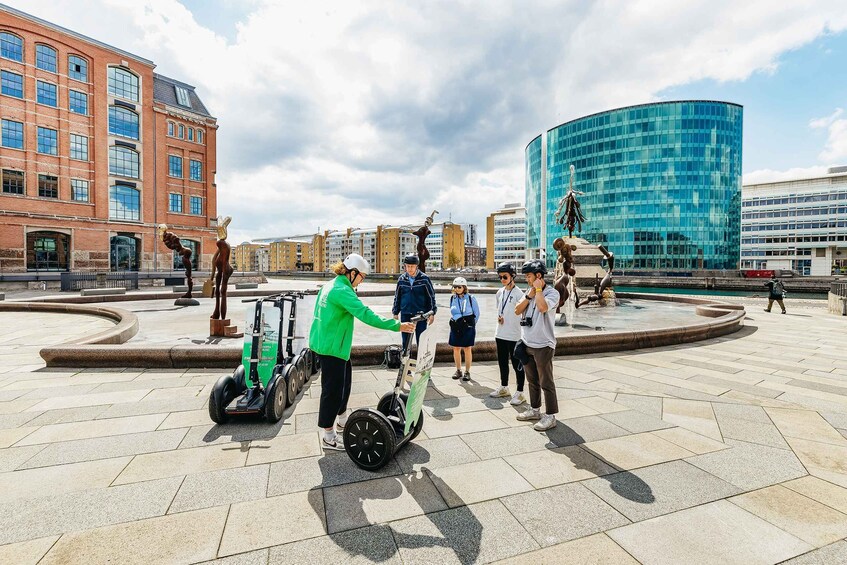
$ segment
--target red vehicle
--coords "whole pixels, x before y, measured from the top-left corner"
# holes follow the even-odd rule
[[[776,274],[774,270],[742,270],[742,276],[745,278],[765,278],[769,279]]]

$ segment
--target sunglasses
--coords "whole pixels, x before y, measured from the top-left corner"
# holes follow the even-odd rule
[[[460,289],[465,288],[461,285],[455,285],[451,288],[456,289]]]
[[[502,274],[499,276],[500,280],[506,280],[510,278],[512,276],[510,275],[506,274]]]

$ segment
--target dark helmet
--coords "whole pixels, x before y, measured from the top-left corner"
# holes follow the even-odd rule
[[[417,265],[419,264],[419,260],[418,256],[413,254],[410,254],[405,256],[403,263],[406,264],[413,265]]]
[[[537,273],[543,276],[547,273],[547,269],[543,262],[536,260],[531,260],[524,263],[521,269],[521,273],[524,274]]]
[[[515,270],[512,264],[507,262],[503,262],[497,266],[496,273],[508,273],[513,276],[516,274]]]

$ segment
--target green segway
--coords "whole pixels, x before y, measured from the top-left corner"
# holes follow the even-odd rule
[[[305,383],[319,368],[315,354],[305,347],[295,355],[293,348],[294,340],[301,339],[295,336],[297,301],[308,293],[301,291],[288,291],[273,296],[245,301],[256,302],[255,309],[247,325],[241,365],[231,374],[221,377],[215,384],[210,394],[208,407],[210,417],[216,424],[224,424],[233,416],[260,415],[274,424],[281,419],[284,409],[292,404]]]

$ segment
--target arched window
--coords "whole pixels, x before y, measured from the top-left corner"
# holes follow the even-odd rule
[[[109,202],[109,215],[110,219],[140,221],[140,192],[134,188],[126,185],[118,184],[110,187]]]
[[[198,251],[199,247],[199,243],[192,240],[180,239],[180,242],[184,248],[191,249],[192,253],[191,258],[192,270],[199,270],[199,255]],[[174,250],[173,255],[173,270],[183,270],[182,258]]]
[[[120,67],[108,67],[108,90],[109,94],[127,99],[134,102],[139,102],[139,80],[137,76],[129,71]]]
[[[139,140],[139,115],[128,109],[116,106],[110,106],[108,118],[108,130],[110,134],[125,137],[136,140]]]
[[[197,132],[197,143],[201,144],[204,142],[203,137],[204,137],[204,133],[203,130],[198,129]]]
[[[36,68],[55,73],[57,72],[57,50],[47,45],[40,44],[36,44]]]
[[[68,271],[69,246],[70,237],[66,234],[49,231],[37,231],[28,233],[26,237],[26,251],[27,270],[44,271]]]
[[[118,146],[111,146],[109,149],[109,174],[131,178],[139,178],[139,153],[129,148]]]
[[[113,271],[139,271],[139,260],[140,244],[137,238],[130,236],[119,236],[110,237],[110,269]]]
[[[7,32],[0,32],[0,56],[4,58],[20,62],[23,62],[23,42],[22,38]]]
[[[87,61],[79,56],[73,55],[69,55],[68,60],[68,76],[72,79],[83,82],[87,82]]]
[[[175,126],[174,122],[167,121],[167,135],[173,137],[175,134]]]

